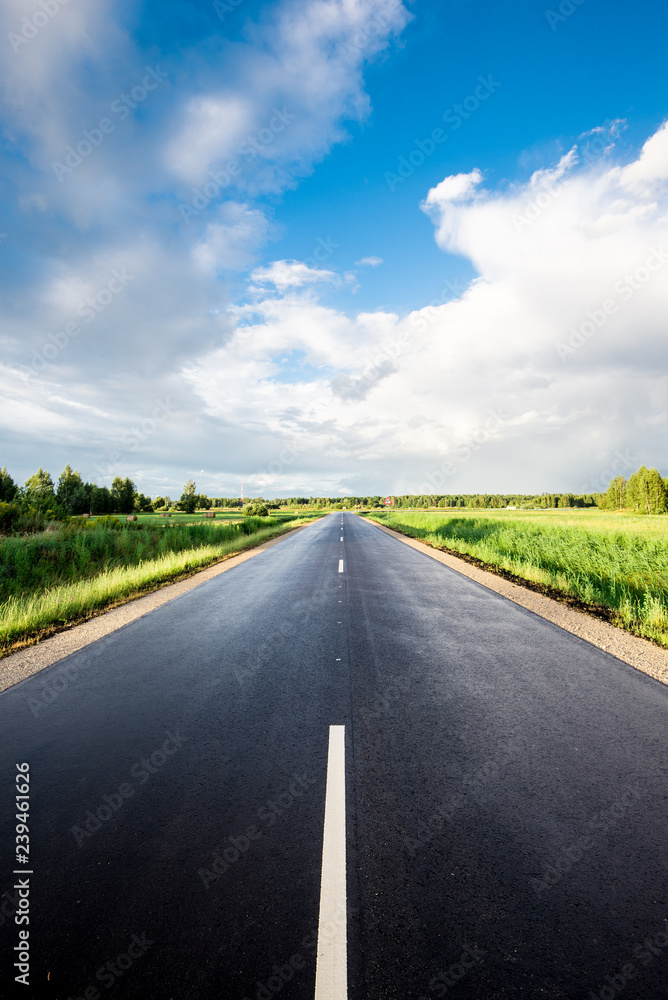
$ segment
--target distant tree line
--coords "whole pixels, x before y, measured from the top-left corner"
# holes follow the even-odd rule
[[[392,499],[394,508],[417,509],[438,508],[457,508],[502,509],[510,506],[550,508],[563,507],[596,507],[604,494],[575,495],[571,493],[561,494],[546,494],[528,495],[454,494],[450,495],[426,494],[394,495]],[[264,502],[270,504],[284,505],[292,507],[303,506],[318,508],[352,509],[360,507],[365,508],[381,508],[385,506],[385,496],[353,496],[344,498],[310,497],[300,497]]]
[[[233,497],[212,497],[197,493],[194,479],[187,482],[179,499],[174,501],[168,496],[149,497],[139,492],[130,477],[116,476],[109,487],[87,482],[68,464],[55,483],[49,472],[41,468],[21,486],[16,484],[6,468],[0,469],[0,527],[4,529],[18,518],[27,529],[32,517],[36,527],[43,518],[57,519],[88,513],[101,515],[180,510],[189,513],[199,510],[237,508],[248,514],[251,508],[268,511],[281,508],[340,509],[370,508],[375,510],[384,506],[384,496],[318,497],[298,496],[271,500],[260,497],[251,500]],[[656,469],[643,466],[627,479],[621,475],[614,477],[605,493],[582,494],[564,493],[518,494],[406,494],[392,497],[394,508],[417,510],[426,508],[475,509],[533,508],[538,509],[600,508],[613,511],[632,511],[639,514],[656,515],[668,512],[668,482]]]

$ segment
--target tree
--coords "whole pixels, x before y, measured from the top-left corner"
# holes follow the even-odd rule
[[[110,514],[113,510],[113,500],[110,490],[106,487],[99,487],[93,484],[91,487],[90,502],[90,508],[92,513],[99,514]]]
[[[665,482],[656,468],[649,469],[648,482],[648,490],[651,513],[656,514],[664,514],[668,509],[668,493]]]
[[[627,482],[624,476],[619,475],[612,479],[605,495],[605,509],[612,510],[623,510],[627,504]]]
[[[128,514],[133,512],[134,508],[134,499],[136,491],[135,485],[131,479],[117,476],[113,479],[111,490],[111,495],[114,509],[113,513],[123,513]]]
[[[12,478],[8,473],[6,467],[3,467],[0,471],[0,501],[5,502],[11,502],[17,496],[18,488]]]
[[[666,486],[657,469],[648,469],[643,466],[630,477],[627,486],[627,503],[640,513],[645,513],[649,515],[665,513],[668,508],[668,500]]]
[[[66,513],[72,515],[81,514],[88,511],[90,503],[90,489],[84,484],[78,471],[73,472],[69,463],[59,477],[56,492],[56,497],[59,504]]]
[[[197,505],[197,496],[195,492],[196,486],[195,481],[191,480],[188,480],[184,487],[184,489],[180,499],[177,505],[179,509],[190,514],[194,513]]]
[[[134,510],[137,512],[152,512],[154,508],[150,497],[146,496],[142,493],[137,493],[134,498]]]
[[[52,508],[55,504],[56,500],[53,481],[49,472],[44,470],[40,467],[37,473],[32,476],[26,481],[24,494],[29,506],[42,511]]]

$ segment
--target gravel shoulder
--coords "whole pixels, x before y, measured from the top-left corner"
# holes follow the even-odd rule
[[[629,633],[602,620],[567,606],[553,599],[479,568],[465,561],[394,530],[369,520],[372,525],[465,576],[549,621],[663,683],[668,685],[668,653],[652,643]]]
[[[23,648],[0,659],[0,693],[16,684],[86,646],[132,622],[217,576],[239,565],[315,522],[311,521],[256,547],[227,558],[173,584],[167,584],[144,596],[132,599],[107,611],[102,611],[87,621],[70,627],[33,645]]]

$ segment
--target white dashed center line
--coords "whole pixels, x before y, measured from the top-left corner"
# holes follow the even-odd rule
[[[344,571],[344,563],[343,559],[339,559],[339,573],[343,573]]]

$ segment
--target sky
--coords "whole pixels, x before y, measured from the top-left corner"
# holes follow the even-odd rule
[[[3,466],[21,483],[42,466],[56,478],[67,463],[100,486],[127,474],[145,494],[178,497],[190,477],[210,495],[275,497],[427,493],[593,492],[644,464],[668,474],[666,338],[668,319],[668,7],[648,0],[517,0],[511,5],[491,0],[215,0],[4,0],[0,14],[0,386]]]

